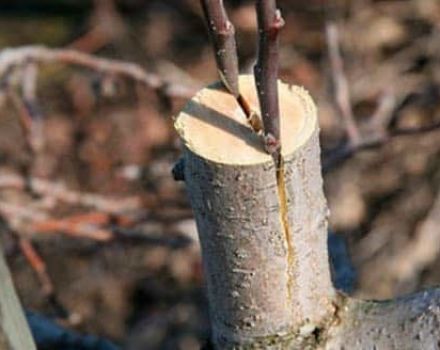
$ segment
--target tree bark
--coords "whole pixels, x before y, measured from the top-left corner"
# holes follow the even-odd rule
[[[265,152],[262,139],[251,130],[232,96],[216,84],[201,91],[186,107],[176,120],[176,127],[185,144],[185,180],[196,219],[201,242],[213,334],[213,342],[217,348],[226,349],[250,345],[268,348],[270,344],[289,346],[298,342],[296,333],[301,332],[304,339],[324,325],[334,309],[333,302],[335,294],[331,284],[327,252],[327,206],[323,195],[320,171],[320,155],[316,109],[308,94],[300,88],[279,84],[284,165],[283,180],[278,180],[274,160]],[[241,94],[257,109],[258,104],[252,76],[245,76],[240,79]]]
[[[340,307],[340,312],[335,316],[334,325],[327,330],[327,334],[323,337],[322,348],[328,350],[349,350],[353,349],[360,350],[436,350],[440,349],[440,289],[431,289],[390,301],[368,301],[344,298]]]
[[[217,83],[202,90],[191,100],[176,119],[175,126],[183,141],[184,147],[183,174],[196,220],[201,243],[205,277],[210,311],[213,346],[217,349],[259,349],[394,350],[440,349],[440,289],[434,289],[391,301],[381,302],[356,300],[335,291],[331,283],[327,243],[327,217],[328,211],[323,193],[316,109],[310,97],[303,89],[279,83],[282,154],[284,161],[284,168],[277,172],[273,159],[264,150],[263,140],[251,128],[233,96],[229,94]],[[258,104],[252,76],[241,76],[240,91],[256,111]]]
[[[31,350],[36,349],[32,336],[25,318],[19,301],[16,295],[12,280],[10,274],[3,256],[3,252],[0,245],[0,350]]]

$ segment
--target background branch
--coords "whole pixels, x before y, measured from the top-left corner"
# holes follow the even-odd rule
[[[329,21],[326,26],[326,34],[328,50],[328,54],[331,67],[332,79],[334,90],[334,98],[336,106],[344,122],[348,138],[350,144],[355,145],[360,141],[359,131],[356,125],[354,118],[350,100],[350,94],[347,79],[343,69],[343,62],[340,50],[339,38],[339,34],[335,23]]]
[[[344,121],[344,125],[348,138],[348,142],[344,142],[342,145],[324,153],[322,167],[324,172],[330,171],[355,154],[360,151],[380,147],[393,138],[401,136],[439,131],[440,127],[440,122],[436,121],[431,124],[407,128],[397,128],[393,127],[393,119],[395,111],[398,107],[397,100],[392,88],[388,88],[382,95],[375,111],[372,115],[368,124],[369,136],[363,136],[355,120],[350,98],[350,91],[347,78],[343,68],[343,59],[340,52],[340,44],[338,28],[336,24],[329,21],[326,25],[326,37],[331,70],[332,82],[335,90],[334,97],[334,102]]]
[[[88,54],[69,49],[52,49],[41,46],[24,46],[26,47],[4,49],[0,54],[0,76],[4,76],[12,67],[23,66],[30,62],[39,63],[60,63],[80,66],[103,73],[132,79],[150,88],[161,92],[171,97],[182,98],[190,98],[198,89],[180,84],[167,82],[157,75],[153,73],[147,72],[139,65],[116,60],[101,58]]]

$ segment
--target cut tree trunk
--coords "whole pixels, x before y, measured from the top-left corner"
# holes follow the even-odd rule
[[[3,255],[2,248],[0,244],[0,350],[31,350],[36,349],[32,336],[19,301],[16,295],[12,280]]]
[[[262,139],[247,124],[246,118],[233,97],[216,84],[203,90],[192,99],[176,120],[175,125],[185,144],[185,180],[196,219],[201,242],[214,343],[217,348],[225,349],[252,344],[266,347],[273,343],[288,345],[299,341],[293,335],[300,330],[305,338],[324,325],[333,313],[335,293],[332,286],[327,251],[327,208],[323,192],[320,171],[320,154],[316,108],[308,94],[300,88],[279,83],[279,88],[284,169],[278,177],[273,159],[264,151]],[[256,110],[258,105],[253,77],[244,75],[240,80],[241,93]]]
[[[322,187],[317,115],[314,103],[304,89],[279,83],[279,95],[282,153],[284,161],[281,169],[276,169],[273,159],[264,151],[262,137],[253,131],[233,96],[226,92],[219,82],[200,91],[176,118],[175,126],[184,143],[183,174],[199,232],[210,313],[212,334],[211,343],[217,349],[329,349],[336,350],[440,349],[440,291],[435,289],[394,301],[380,302],[355,300],[335,291],[331,282],[327,243],[327,219],[328,211]],[[243,75],[240,79],[240,92],[256,111],[258,105],[253,77]]]

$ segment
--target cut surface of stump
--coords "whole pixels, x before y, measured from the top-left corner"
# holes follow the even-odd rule
[[[220,82],[200,91],[188,104],[175,121],[175,126],[187,148],[199,155],[214,162],[228,164],[247,165],[270,162],[272,159],[264,149],[264,145],[260,136],[253,131],[235,98],[223,88]],[[292,153],[309,139],[316,126],[316,108],[308,93],[303,88],[287,85],[279,82],[281,137],[283,155],[287,156]],[[254,110],[260,113],[253,75],[240,77],[240,92]]]

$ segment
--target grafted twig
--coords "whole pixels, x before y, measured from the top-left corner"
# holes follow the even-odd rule
[[[229,20],[223,4],[223,0],[201,0],[204,13],[206,18],[210,36],[214,48],[216,61],[219,74],[223,83],[230,93],[236,97],[239,97],[238,70],[238,60],[236,43],[235,38],[235,28]]]
[[[250,125],[254,131],[259,132],[262,127],[259,118],[244,97],[240,94],[238,77],[239,73],[237,47],[235,37],[235,29],[233,25],[229,20],[222,0],[201,0],[202,6],[207,23],[211,40],[213,45],[218,71],[221,80],[226,89],[234,96],[246,116]]]
[[[258,60],[254,70],[264,129],[265,145],[266,151],[278,159],[281,152],[279,112],[278,89],[277,85],[279,64],[279,31],[284,26],[284,21],[279,10],[276,9],[276,0],[257,0],[256,4],[258,23],[259,37]]]
[[[10,48],[0,51],[0,77],[4,76],[12,67],[23,66],[30,62],[37,63],[60,63],[80,66],[110,75],[130,78],[151,88],[166,94],[171,97],[184,98],[189,98],[194,95],[197,89],[181,84],[167,82],[157,75],[146,71],[141,66],[134,64],[116,60],[95,57],[95,56],[68,49],[52,49],[41,46],[27,46],[18,48]]]

